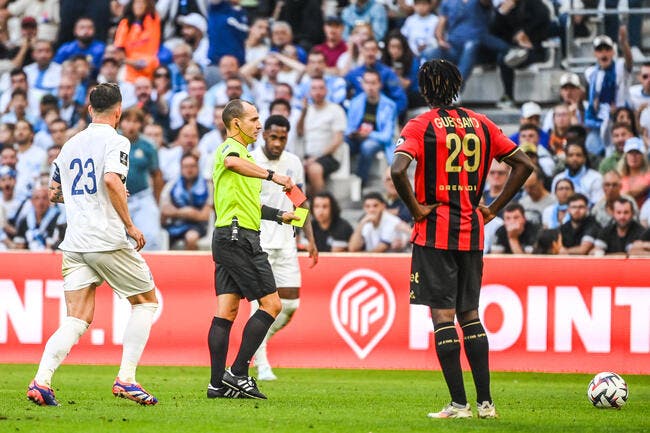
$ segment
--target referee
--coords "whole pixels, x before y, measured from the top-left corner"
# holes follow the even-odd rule
[[[260,167],[248,151],[247,146],[255,142],[262,127],[255,106],[245,101],[237,99],[229,102],[224,109],[222,117],[227,130],[227,139],[215,150],[215,164],[213,173],[216,228],[213,235],[212,250],[215,267],[215,286],[218,302],[217,310],[209,331],[208,339],[211,361],[211,379],[207,391],[208,398],[249,398],[266,399],[265,395],[260,392],[253,378],[248,375],[249,363],[281,309],[281,304],[267,254],[261,249],[259,231],[262,218],[283,224],[299,219],[292,213],[261,205],[260,199],[262,180],[271,181],[289,190],[294,184],[291,178]],[[244,328],[241,345],[236,358],[230,369],[225,370],[230,331],[242,297],[259,302],[259,308],[249,319]]]

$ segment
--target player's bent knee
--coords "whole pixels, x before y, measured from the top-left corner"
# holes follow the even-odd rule
[[[281,312],[282,308],[282,304],[279,296],[277,292],[263,297],[258,300],[261,309],[265,311],[272,316],[275,317]]]
[[[132,305],[147,303],[151,304],[151,303],[155,304],[159,303],[156,296],[155,289],[142,293],[130,296],[127,298]]]

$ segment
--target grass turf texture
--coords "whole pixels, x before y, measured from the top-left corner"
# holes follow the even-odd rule
[[[0,432],[144,432],[289,432],[293,433],[308,432],[454,432],[650,432],[650,376],[624,376],[630,388],[630,398],[623,410],[593,408],[585,396],[590,375],[523,373],[492,373],[493,393],[500,418],[495,420],[463,419],[459,420],[435,420],[426,418],[428,412],[440,410],[449,398],[440,371],[392,371],[275,369],[279,381],[259,383],[260,389],[269,396],[269,401],[247,400],[206,399],[209,368],[171,367],[139,367],[138,380],[161,401],[157,406],[143,407],[127,400],[114,398],[110,391],[118,367],[104,366],[62,366],[55,376],[54,385],[61,407],[39,407],[28,401],[24,392],[36,369],[34,365],[0,365]],[[467,373],[465,381],[469,399],[476,417],[472,377]]]

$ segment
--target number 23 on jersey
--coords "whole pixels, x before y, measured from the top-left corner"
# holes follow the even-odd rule
[[[93,159],[89,157],[84,163],[80,158],[75,158],[70,163],[69,169],[74,172],[76,172],[72,185],[71,191],[71,195],[95,194],[97,191],[97,186],[95,172],[95,167]]]

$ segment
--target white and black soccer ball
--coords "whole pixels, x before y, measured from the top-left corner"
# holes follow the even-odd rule
[[[628,388],[627,384],[623,378],[617,374],[612,372],[601,372],[594,376],[588,386],[587,395],[591,403],[598,408],[615,408],[619,409],[626,404],[628,397]]]

